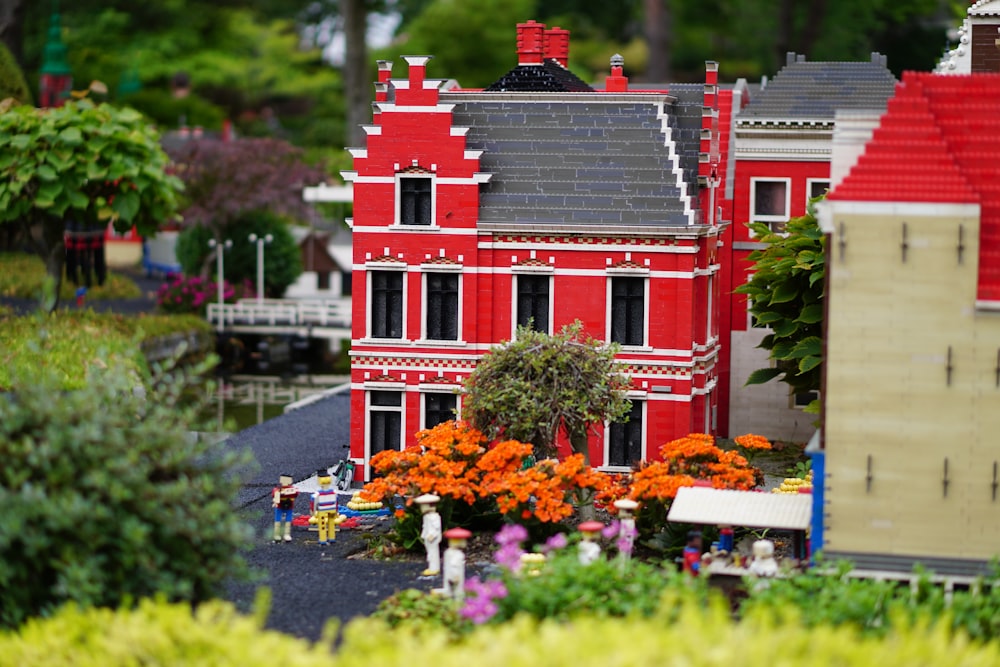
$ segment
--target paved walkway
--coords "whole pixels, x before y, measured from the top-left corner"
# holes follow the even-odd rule
[[[273,517],[270,502],[270,493],[280,474],[288,473],[297,482],[308,480],[318,469],[331,466],[343,456],[342,446],[349,437],[349,395],[333,396],[237,433],[227,441],[226,446],[251,449],[260,467],[255,471],[245,471],[245,481],[237,500],[240,512],[253,527],[255,539],[246,559],[261,577],[252,583],[230,585],[226,596],[242,609],[251,611],[258,586],[268,586],[273,594],[267,627],[312,640],[319,639],[328,620],[334,618],[344,621],[372,613],[380,602],[397,591],[409,588],[427,589],[440,586],[440,582],[418,577],[425,564],[419,562],[385,562],[369,560],[348,560],[347,556],[365,548],[365,534],[384,528],[387,520],[380,526],[372,522],[369,528],[339,531],[336,545],[321,548],[316,542],[316,534],[303,527],[293,527],[293,543],[274,544],[270,539]],[[297,514],[308,512],[308,500],[303,494],[298,501]]]

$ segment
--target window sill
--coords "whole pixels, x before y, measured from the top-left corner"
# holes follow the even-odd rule
[[[437,232],[443,229],[438,225],[404,224],[391,224],[388,228],[393,231],[402,231],[421,232],[432,231]]]
[[[416,345],[434,347],[467,347],[468,345],[467,341],[457,340],[422,339],[413,342]]]
[[[363,338],[357,341],[359,344],[378,345],[400,345],[411,346],[412,342],[403,338]]]
[[[627,473],[632,471],[632,468],[628,466],[622,466],[609,465],[605,466],[601,466],[597,467],[598,472],[617,473]]]
[[[650,353],[654,351],[653,347],[645,345],[630,345],[620,344],[620,348],[621,352],[629,352]]]

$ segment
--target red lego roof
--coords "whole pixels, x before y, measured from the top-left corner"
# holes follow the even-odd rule
[[[830,201],[851,201],[977,203],[981,204],[979,284],[978,299],[1000,301],[1000,181],[997,177],[996,165],[1000,155],[1000,88],[1000,74],[952,75],[906,72],[864,152],[850,173],[829,196]]]

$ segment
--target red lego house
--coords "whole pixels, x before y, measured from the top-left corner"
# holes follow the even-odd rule
[[[343,174],[354,186],[351,457],[363,465],[378,451],[415,445],[414,432],[451,418],[461,406],[460,385],[491,346],[512,338],[519,323],[552,332],[579,318],[592,336],[621,343],[620,359],[631,378],[633,407],[628,424],[610,424],[590,439],[591,462],[606,469],[624,469],[637,460],[655,457],[658,445],[692,431],[714,431],[719,406],[720,294],[718,239],[724,224],[715,216],[719,165],[718,104],[714,63],[710,63],[706,84],[667,91],[629,91],[618,56],[604,90],[595,90],[567,70],[568,32],[533,22],[518,25],[518,65],[483,91],[443,90],[443,81],[426,79],[427,57],[407,57],[407,79],[391,79],[391,63],[380,62],[373,124],[366,126],[367,146],[353,150],[355,171]]]
[[[765,222],[779,231],[788,219],[805,215],[808,199],[824,194],[831,184],[831,157],[837,149],[835,135],[845,123],[845,116],[864,117],[854,123],[869,133],[893,93],[896,80],[886,66],[885,57],[874,52],[869,62],[808,62],[804,56],[788,53],[786,65],[733,115],[733,177],[726,183],[725,198],[732,200],[732,225],[723,239],[732,252],[732,272],[726,285],[728,311],[723,318],[732,329],[723,351],[723,364],[732,373],[724,390],[729,401],[728,433],[759,433],[773,439],[805,441],[813,434],[815,417],[800,410],[816,396],[789,396],[787,385],[779,382],[743,387],[751,371],[769,365],[767,351],[756,348],[768,330],[751,325],[745,296],[731,293],[751,276],[749,254],[761,246],[744,223]]]

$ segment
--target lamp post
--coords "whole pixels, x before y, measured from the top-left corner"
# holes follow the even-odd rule
[[[232,241],[228,239],[221,243],[213,238],[208,241],[209,247],[216,250],[217,280],[217,294],[219,306],[219,320],[217,328],[220,332],[223,328],[224,317],[222,309],[224,302],[224,251],[232,247]]]
[[[248,238],[251,243],[256,243],[257,247],[257,301],[260,305],[263,300],[264,286],[264,246],[272,242],[273,237],[270,233],[262,237],[258,237],[255,233],[251,233]]]

